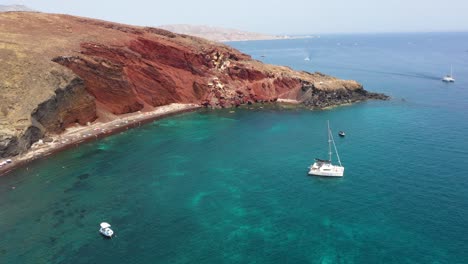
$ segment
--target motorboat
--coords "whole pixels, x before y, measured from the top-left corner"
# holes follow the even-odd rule
[[[103,236],[111,238],[112,237],[114,233],[112,229],[110,228],[111,226],[110,224],[106,222],[103,222],[100,224],[101,228],[100,227],[99,231]]]
[[[344,137],[346,135],[344,131],[339,131],[338,134],[340,137]]]

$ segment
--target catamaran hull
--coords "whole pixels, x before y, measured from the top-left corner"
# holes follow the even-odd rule
[[[344,172],[335,172],[337,173],[325,172],[309,171],[309,175],[317,176],[332,177],[343,177]]]
[[[325,171],[320,168],[316,168],[315,166],[312,166],[310,169],[308,174],[311,175],[315,176],[334,177],[343,177],[344,173],[344,167],[334,166],[335,167],[330,170],[327,170]]]

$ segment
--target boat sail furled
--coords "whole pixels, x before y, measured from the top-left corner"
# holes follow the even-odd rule
[[[344,173],[344,167],[342,166],[340,158],[334,141],[332,133],[330,128],[329,121],[327,121],[328,133],[329,156],[329,160],[318,159],[316,158],[314,163],[310,166],[309,175],[322,176],[338,177],[342,177]],[[333,145],[337,159],[339,165],[332,165],[332,150],[331,145]]]

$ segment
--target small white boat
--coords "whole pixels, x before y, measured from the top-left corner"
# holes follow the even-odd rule
[[[304,61],[310,61],[310,59],[308,55],[305,59],[304,57]]]
[[[111,237],[112,237],[114,233],[112,229],[110,229],[111,225],[110,224],[106,222],[103,222],[100,224],[101,228],[99,230],[100,233],[105,236],[110,238]]]
[[[328,133],[329,155],[329,160],[318,159],[316,158],[314,163],[309,167],[309,175],[322,176],[338,177],[342,177],[344,173],[344,168],[341,163],[339,155],[335,144],[331,130],[329,125],[329,121],[327,121],[328,125]],[[332,165],[332,152],[331,145],[333,144],[339,165]]]
[[[451,65],[451,69],[450,74],[448,74],[442,78],[442,81],[447,82],[455,82],[455,79],[453,78],[452,67]]]

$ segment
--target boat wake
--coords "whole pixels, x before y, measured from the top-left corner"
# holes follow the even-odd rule
[[[338,66],[333,66],[335,67],[330,67],[332,68],[341,69],[364,72],[381,74],[385,75],[400,76],[415,78],[431,80],[440,80],[440,76],[431,75],[420,73],[404,73],[398,72],[384,71],[374,70],[355,68],[344,67]]]

